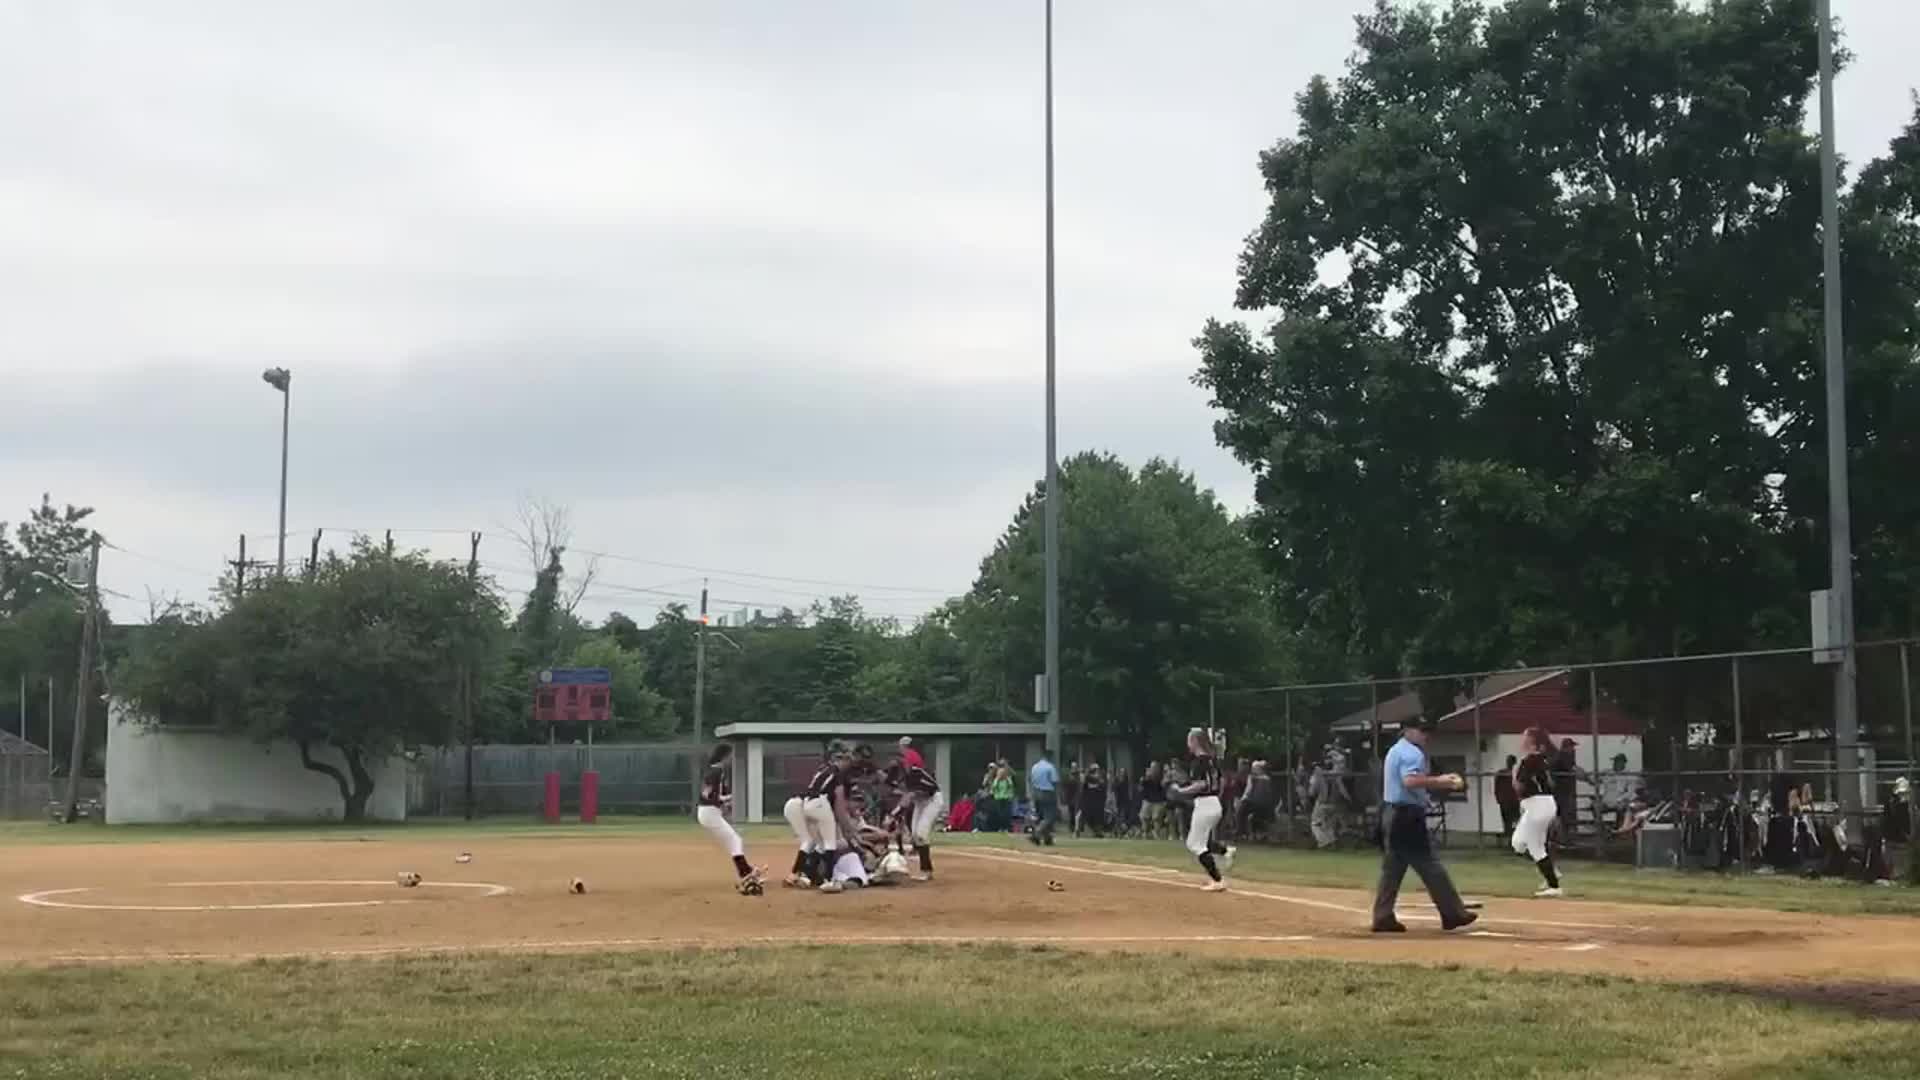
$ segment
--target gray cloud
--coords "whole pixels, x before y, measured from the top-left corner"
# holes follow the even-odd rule
[[[136,615],[147,586],[199,596],[243,531],[272,547],[278,414],[260,368],[296,370],[292,527],[408,528],[402,539],[464,556],[463,529],[485,529],[488,562],[512,564],[498,533],[523,492],[571,503],[585,546],[729,571],[728,598],[796,603],[831,588],[740,573],[912,586],[872,592],[875,604],[907,614],[966,581],[1041,467],[1041,164],[1038,0],[670,3],[344,0],[322,6],[186,0],[134,5],[78,0],[0,6],[0,486],[0,518],[14,517],[44,491],[99,506],[103,525],[128,551],[109,558],[107,581]],[[1235,506],[1249,498],[1247,475],[1213,446],[1188,342],[1206,316],[1227,313],[1239,243],[1263,209],[1254,157],[1293,126],[1291,97],[1312,73],[1337,70],[1365,0],[1313,3],[1059,0],[1057,46],[1062,447],[1179,457]],[[1910,111],[1900,43],[1920,30],[1914,5],[1836,0],[1859,60],[1840,86],[1843,148],[1856,162],[1877,153]],[[698,589],[683,570],[611,562],[590,607],[644,609],[665,597],[616,586]]]

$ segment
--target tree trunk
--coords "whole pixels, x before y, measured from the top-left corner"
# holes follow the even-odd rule
[[[374,780],[364,766],[361,754],[357,749],[342,748],[353,780],[353,788],[345,798],[345,820],[351,822],[364,821],[367,804],[374,789]]]
[[[374,782],[364,765],[361,753],[357,748],[340,747],[351,775],[351,783],[347,774],[334,766],[313,760],[309,743],[302,741],[297,743],[303,767],[333,779],[340,793],[343,803],[343,821],[358,822],[365,820],[365,809],[374,788]]]

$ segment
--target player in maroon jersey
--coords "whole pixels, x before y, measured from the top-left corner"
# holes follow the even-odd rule
[[[731,744],[721,742],[711,753],[700,789],[696,819],[729,853],[737,876],[736,890],[745,895],[758,895],[763,887],[764,869],[752,867],[745,856],[744,843],[726,817],[732,802],[729,777],[729,767],[732,750]]]

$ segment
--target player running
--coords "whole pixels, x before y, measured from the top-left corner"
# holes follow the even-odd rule
[[[744,895],[758,895],[763,889],[764,869],[752,867],[745,857],[743,841],[725,817],[732,801],[728,776],[732,749],[731,744],[721,743],[711,752],[700,789],[696,819],[729,853],[737,875],[736,890]]]
[[[1189,754],[1188,774],[1189,782],[1176,788],[1176,793],[1192,800],[1192,816],[1187,837],[1187,847],[1211,878],[1202,890],[1210,892],[1223,892],[1228,888],[1223,874],[1231,869],[1236,849],[1219,843],[1212,835],[1223,814],[1221,799],[1221,775],[1213,740],[1203,728],[1190,728],[1187,739]]]
[[[1525,731],[1522,738],[1524,756],[1515,767],[1512,775],[1516,795],[1521,799],[1521,816],[1513,832],[1510,845],[1517,854],[1525,854],[1532,860],[1544,879],[1544,887],[1532,894],[1539,898],[1556,898],[1564,896],[1559,877],[1547,847],[1548,834],[1558,817],[1551,763],[1553,752],[1552,740],[1541,728],[1533,727]]]
[[[930,843],[934,827],[946,804],[944,795],[935,777],[923,767],[907,764],[903,755],[895,755],[887,774],[888,783],[899,792],[899,799],[891,815],[894,829],[911,835],[920,870],[912,876],[916,882],[929,882],[934,877]]]

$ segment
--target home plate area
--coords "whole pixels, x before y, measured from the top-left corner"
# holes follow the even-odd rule
[[[1874,970],[1920,970],[1920,948],[1901,920],[1713,909],[1490,898],[1470,932],[1443,933],[1413,881],[1401,898],[1405,935],[1371,935],[1365,893],[1241,879],[1228,894],[1202,893],[1200,874],[1085,856],[968,844],[937,847],[937,880],[830,895],[772,887],[760,898],[736,894],[729,865],[691,824],[687,830],[636,836],[467,838],[384,835],[366,842],[210,838],[122,845],[56,845],[21,849],[0,874],[0,962],[40,964],[103,959],[387,955],[415,952],[530,950],[565,951],[855,942],[1196,950],[1243,956],[1293,956],[1615,972],[1684,979],[1770,979]],[[779,878],[791,848],[757,843],[749,853]],[[409,872],[421,875],[416,888],[398,883]],[[576,876],[588,885],[581,895],[567,889]]]

